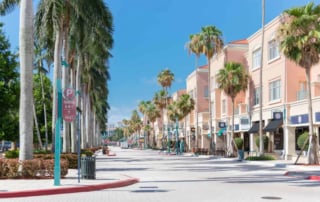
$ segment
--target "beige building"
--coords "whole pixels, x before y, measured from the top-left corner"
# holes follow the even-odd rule
[[[223,54],[218,55],[211,60],[211,69],[212,89],[211,94],[213,110],[212,117],[214,130],[218,134],[215,137],[216,149],[228,149],[230,142],[229,140],[232,127],[231,122],[231,117],[232,107],[230,99],[222,92],[215,87],[215,76],[224,63],[228,61],[236,61],[241,63],[246,66],[251,77],[250,85],[246,93],[239,94],[236,99],[235,129],[235,136],[239,136],[244,138],[244,149],[249,152],[254,153],[258,151],[255,141],[259,132],[259,120],[260,116],[259,103],[260,94],[262,94],[262,107],[263,131],[269,138],[268,148],[265,148],[267,152],[275,152],[286,157],[295,156],[298,149],[296,145],[297,137],[305,131],[308,131],[308,114],[306,94],[306,78],[304,69],[300,67],[285,57],[280,52],[279,42],[277,38],[277,29],[280,22],[280,18],[276,18],[265,26],[265,35],[263,55],[263,63],[261,67],[261,30],[248,37],[247,42],[243,41],[230,42],[224,49]],[[316,65],[311,71],[313,116],[314,125],[316,134],[319,136],[320,114],[320,65]],[[226,123],[227,128],[223,129],[219,128],[219,122]],[[262,85],[260,82],[260,72],[262,66]]]
[[[187,121],[186,134],[186,141],[188,150],[192,150],[192,148],[209,148],[210,144],[210,137],[208,136],[209,130],[209,115],[208,108],[209,110],[208,99],[208,64],[203,66],[199,67],[195,70],[187,77],[186,82],[186,90],[189,95],[194,99],[195,103],[195,107],[193,111],[186,117]]]

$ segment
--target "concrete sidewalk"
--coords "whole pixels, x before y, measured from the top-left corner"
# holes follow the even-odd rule
[[[96,153],[96,179],[82,179],[78,180],[78,169],[69,169],[66,177],[60,180],[60,185],[55,187],[54,183],[54,179],[39,179],[35,180],[31,179],[0,179],[0,198],[20,197],[59,194],[72,193],[79,192],[92,191],[111,188],[121,187],[130,185],[139,182],[139,179],[124,175],[118,174],[114,172],[107,172],[103,170],[107,164],[106,158],[111,158],[101,153],[103,152]]]

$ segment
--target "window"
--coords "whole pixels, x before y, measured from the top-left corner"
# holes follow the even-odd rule
[[[209,91],[208,86],[205,86],[204,89],[204,97],[207,98],[209,97]]]
[[[225,114],[226,112],[226,101],[224,98],[222,101],[222,113]]]
[[[268,54],[269,52],[268,57],[269,61],[277,58],[280,56],[279,49],[279,43],[275,40],[271,40],[268,45],[268,52],[269,50]]]
[[[259,105],[260,103],[260,87],[258,87],[254,89],[254,96],[253,105]]]
[[[280,89],[281,87],[280,80],[278,80],[271,82],[269,85],[269,101],[272,101],[280,99]]]
[[[261,48],[258,48],[260,49],[255,49],[257,50],[253,51],[252,56],[252,69],[256,69],[261,67]]]
[[[300,88],[298,92],[297,93],[297,100],[302,100],[307,98],[307,95],[306,82],[299,82],[299,87],[300,85],[299,89]]]
[[[194,95],[194,91],[192,89],[189,93],[190,97],[194,99],[195,98]]]

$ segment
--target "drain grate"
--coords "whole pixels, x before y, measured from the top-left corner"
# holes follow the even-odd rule
[[[282,198],[281,197],[271,196],[265,196],[261,197],[262,199],[275,200],[281,200]]]
[[[159,187],[155,186],[142,186],[138,188],[145,189],[157,189]]]

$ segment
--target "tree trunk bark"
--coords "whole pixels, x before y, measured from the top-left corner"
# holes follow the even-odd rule
[[[312,107],[311,88],[310,73],[311,67],[308,67],[304,70],[306,71],[307,87],[308,106],[309,127],[309,138],[308,157],[308,164],[319,164],[318,153],[318,147],[316,139],[314,132],[313,123],[313,112]]]
[[[20,12],[19,43],[20,65],[20,95],[19,122],[20,144],[19,160],[29,160],[33,158],[33,114],[32,116],[33,100],[33,60],[34,43],[33,36],[33,5],[32,0],[20,0]],[[22,170],[22,167],[18,168]]]

